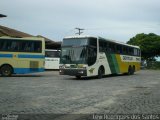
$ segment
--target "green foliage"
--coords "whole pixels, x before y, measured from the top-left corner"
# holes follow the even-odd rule
[[[147,69],[151,69],[160,70],[160,62],[156,61],[150,61],[152,62],[148,62],[147,65]]]
[[[127,43],[128,44],[140,46],[142,55],[142,58],[148,61],[152,61],[156,59],[154,58],[160,56],[160,36],[153,33],[146,34],[142,33],[140,34],[138,34],[134,37],[130,39]]]

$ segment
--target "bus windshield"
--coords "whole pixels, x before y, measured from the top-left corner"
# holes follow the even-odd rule
[[[97,39],[95,38],[72,38],[70,39],[64,39],[63,42],[61,50],[62,50],[61,52],[61,56],[60,63],[63,64],[86,64],[91,65],[95,63],[97,54]]]
[[[83,64],[81,63],[85,64],[87,60],[86,61],[87,56],[87,52],[86,49],[87,51],[86,47],[64,47],[62,48],[61,57],[61,63],[64,64],[81,64],[79,63]]]

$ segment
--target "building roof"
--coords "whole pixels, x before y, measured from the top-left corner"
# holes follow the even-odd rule
[[[0,25],[0,37],[3,36],[7,36],[20,38],[25,37],[35,37],[35,36],[22,32],[17,30],[6,27]],[[40,35],[39,35],[36,37],[41,37],[45,39],[46,47],[46,49],[60,49],[61,45],[61,42],[56,42],[45,37]]]
[[[37,35],[37,37],[41,37],[45,39],[46,49],[54,49],[52,48],[56,49],[60,49],[61,45],[61,42],[56,42],[49,39],[43,36],[39,35]]]
[[[28,34],[17,30],[6,27],[0,25],[0,36],[5,36],[16,37],[20,38],[23,37],[33,37],[33,35]]]

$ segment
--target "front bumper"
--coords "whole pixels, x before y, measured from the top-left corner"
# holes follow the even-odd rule
[[[59,72],[60,75],[64,75],[77,76],[87,76],[87,70],[85,69],[60,69]]]

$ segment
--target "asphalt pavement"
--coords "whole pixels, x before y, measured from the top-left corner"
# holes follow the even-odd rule
[[[101,79],[91,78],[83,78],[78,80],[71,76],[60,76],[58,71],[47,71],[42,73],[38,73],[23,75],[15,75],[11,77],[0,77],[0,114],[4,115],[8,114],[33,115],[33,116],[37,114],[38,118],[32,116],[32,119],[38,119],[42,118],[42,114],[46,120],[50,118],[59,120],[60,119],[69,119],[75,115],[73,119],[82,119],[84,114],[89,116],[83,119],[91,119],[91,114],[93,119],[98,119],[97,116],[92,116],[95,114],[160,114],[160,71],[152,70],[142,70],[132,75],[108,75]]]

